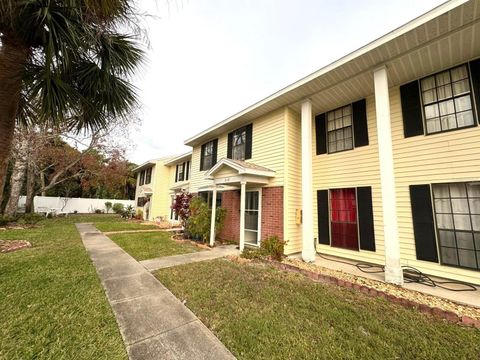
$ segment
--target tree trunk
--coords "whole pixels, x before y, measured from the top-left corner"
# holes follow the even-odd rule
[[[35,185],[35,175],[36,177],[34,166],[32,162],[31,156],[30,154],[27,163],[27,177],[26,192],[26,196],[25,213],[30,213],[34,212],[34,207]]]
[[[28,48],[7,36],[2,36],[0,50],[0,147],[0,204],[3,197],[3,193],[12,143],[13,136],[15,125],[16,116],[20,99],[22,84],[22,78],[28,53]]]
[[[27,166],[28,146],[28,142],[26,138],[22,138],[16,154],[16,159],[14,165],[13,171],[10,182],[10,196],[5,209],[5,215],[10,216],[15,216],[17,212],[19,199],[25,178],[25,174]]]
[[[45,191],[46,186],[45,175],[43,171],[41,171],[39,175],[40,175],[40,180],[41,196],[46,196],[46,189]]]

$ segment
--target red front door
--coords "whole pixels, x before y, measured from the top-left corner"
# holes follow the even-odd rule
[[[354,188],[349,188],[347,189],[338,189],[330,190],[330,208],[331,230],[331,245],[333,246],[347,249],[358,250],[357,210],[356,201],[356,193]]]

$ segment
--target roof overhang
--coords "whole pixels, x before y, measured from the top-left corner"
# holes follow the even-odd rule
[[[150,160],[140,165],[132,170],[135,174],[136,173],[150,167],[154,166],[157,163],[153,160]]]
[[[301,104],[306,99],[312,100],[312,111],[317,114],[357,100],[373,94],[373,71],[384,64],[389,69],[389,86],[399,85],[480,56],[480,0],[452,0],[443,4],[372,42],[271,95],[185,141],[185,145],[195,146],[250,122],[273,111],[287,106],[299,113]]]
[[[175,165],[179,163],[182,163],[186,161],[191,160],[192,154],[191,150],[190,152],[174,157],[164,163],[164,165],[168,166]]]
[[[170,188],[171,191],[175,192],[182,191],[186,191],[189,189],[190,183],[189,181],[182,181],[184,182],[180,182],[171,187]]]

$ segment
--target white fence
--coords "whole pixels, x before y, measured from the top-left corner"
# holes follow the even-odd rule
[[[111,202],[112,204],[118,203],[122,203],[125,207],[129,205],[134,206],[136,201],[132,200],[102,199],[56,197],[35,196],[34,201],[34,212],[50,212],[52,211],[64,213],[94,213],[96,209],[106,212],[105,202]],[[26,200],[26,196],[21,196],[18,203],[19,211],[24,211]]]

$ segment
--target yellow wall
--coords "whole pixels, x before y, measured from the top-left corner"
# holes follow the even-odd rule
[[[285,128],[284,124],[285,118],[285,112],[283,108],[266,115],[253,121],[252,138],[252,158],[246,161],[277,171],[275,177],[270,180],[268,186],[283,186],[284,174],[284,166],[285,152],[283,151],[285,143]],[[211,180],[205,180],[205,171],[199,171],[200,167],[201,145],[198,145],[193,148],[192,157],[192,165],[190,191],[194,193],[198,192],[200,187],[211,185]],[[217,161],[227,157],[227,151],[228,133],[225,133],[218,137]]]
[[[284,253],[289,254],[301,251],[302,247],[302,226],[296,224],[296,209],[302,209],[301,164],[301,132],[300,115],[291,109],[285,108],[285,145],[284,149],[285,153],[285,169],[284,192],[284,238],[287,242]]]
[[[480,127],[451,131],[446,133],[423,136],[404,138],[400,94],[399,87],[390,89],[390,98],[395,174],[396,180],[397,207],[402,265],[410,265],[420,269],[426,273],[480,284],[480,272],[447,266],[425,261],[416,260],[415,248],[409,190],[409,185],[480,180]]]
[[[314,236],[318,239],[317,199],[316,190],[368,186],[372,187],[372,203],[373,209],[376,252],[361,250],[355,251],[337,248],[326,245],[317,245],[318,252],[349,258],[361,261],[384,264],[384,239],[379,168],[378,147],[376,127],[375,105],[373,96],[366,98],[369,145],[338,153],[316,155],[315,140],[315,130],[313,131],[312,146],[313,157],[312,172],[314,195],[313,205],[314,211]],[[348,104],[338,104],[339,107]]]
[[[170,203],[168,194],[170,185],[168,180],[170,171],[168,167],[164,165],[165,160],[161,160],[156,162],[156,170],[154,174],[154,191],[152,197],[151,212],[151,216],[149,220],[153,220],[159,216],[164,217],[164,219],[168,219],[170,213],[169,210]]]

